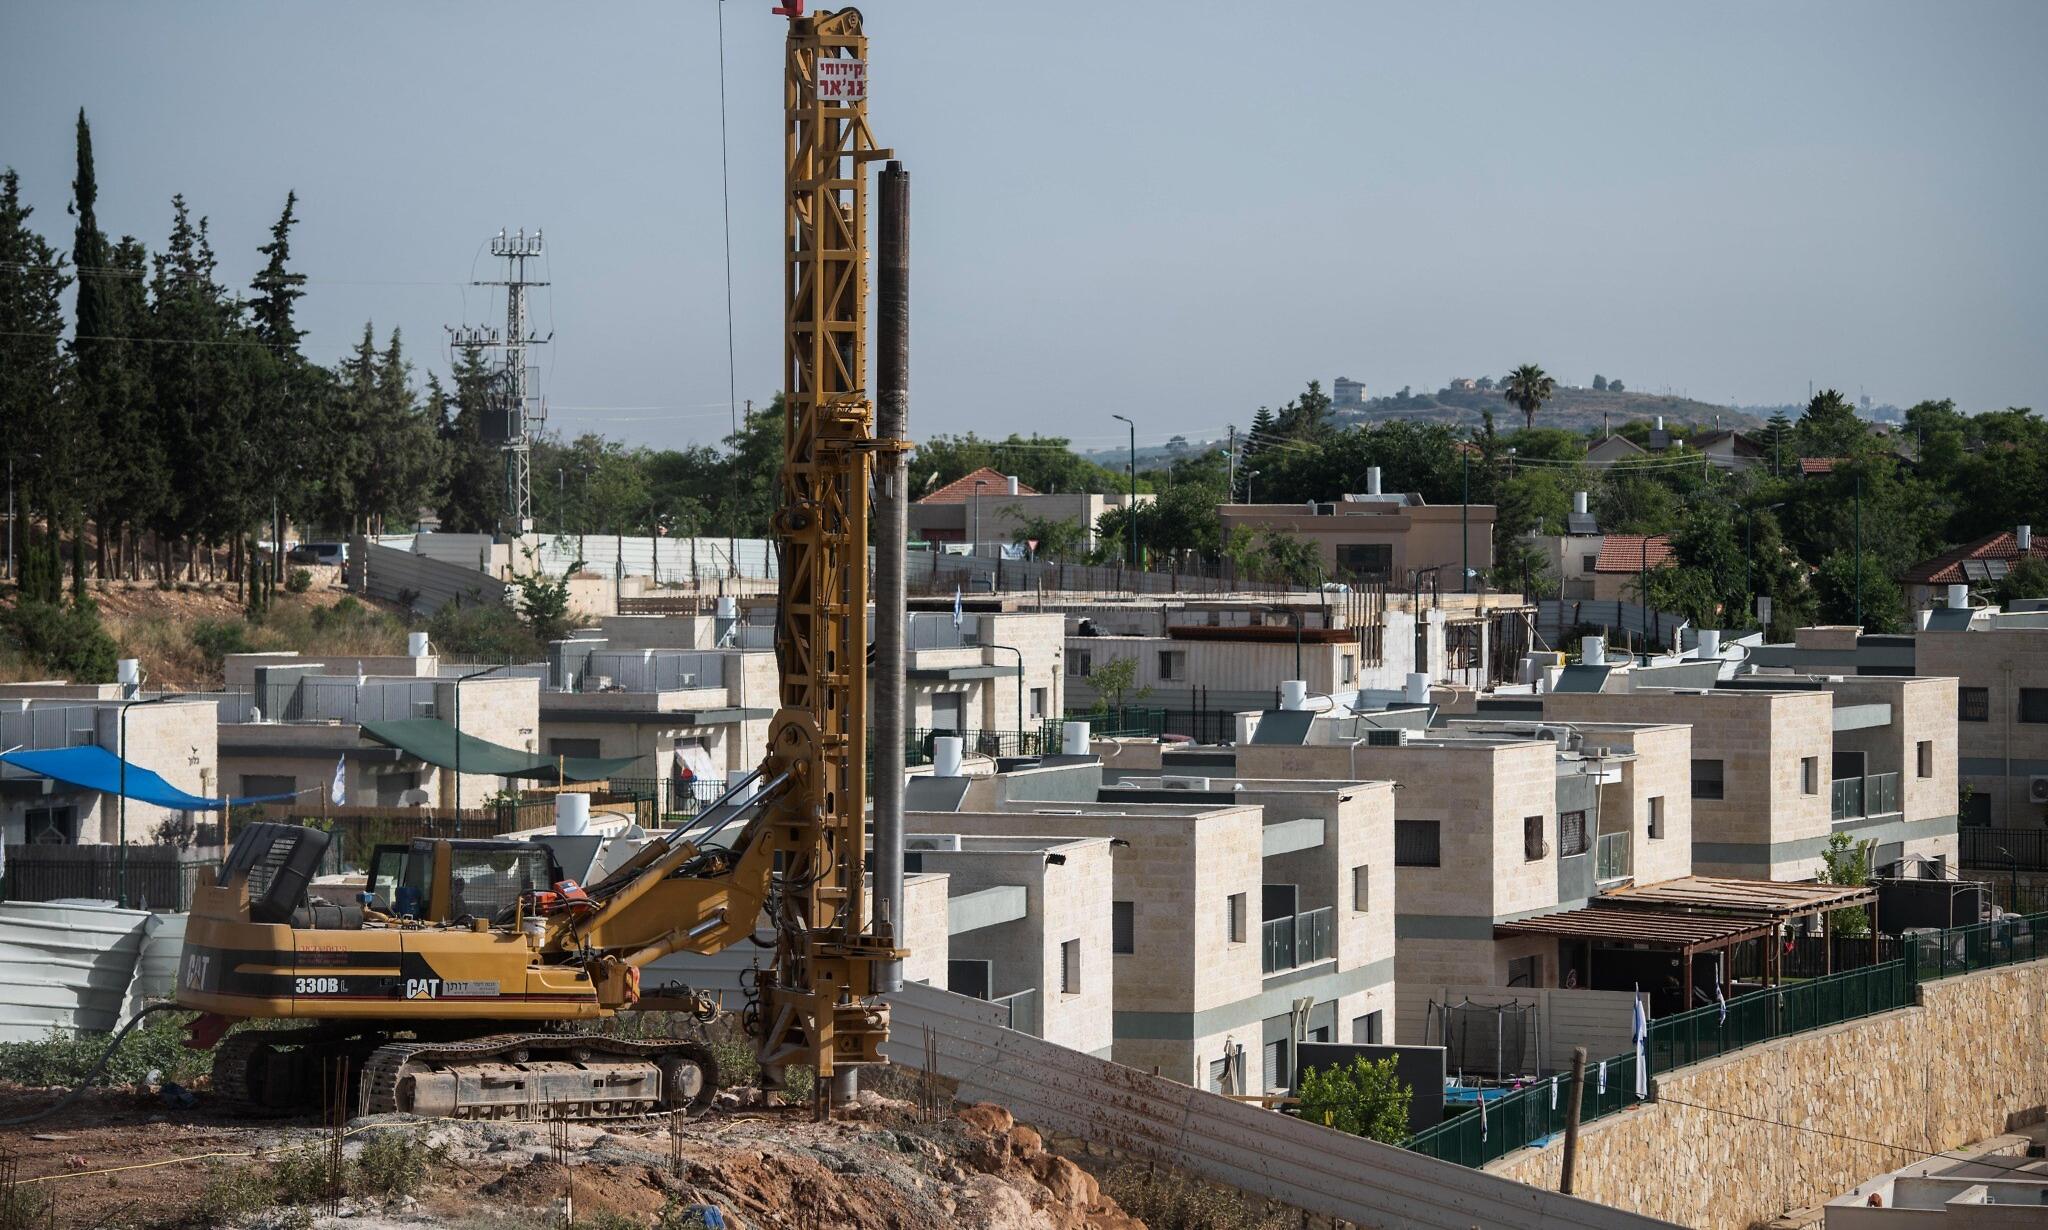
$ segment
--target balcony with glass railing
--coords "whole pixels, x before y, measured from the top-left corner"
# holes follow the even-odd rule
[[[1632,835],[1627,832],[1599,834],[1596,845],[1596,881],[1604,885],[1632,877]]]
[[[1028,988],[1009,995],[995,998],[991,1002],[1007,1011],[1008,1019],[1002,1023],[1005,1027],[1018,1032],[1042,1037],[1042,1028],[1039,996],[1036,988]]]
[[[1892,772],[1834,779],[1831,785],[1831,815],[1835,822],[1900,812],[1900,773]]]
[[[1262,971],[1268,975],[1331,959],[1334,955],[1334,907],[1324,907],[1265,921],[1262,925]]]

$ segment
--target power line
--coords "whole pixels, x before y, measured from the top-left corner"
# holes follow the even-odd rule
[[[1667,1096],[1660,1091],[1654,1101],[1727,1116],[1848,1142],[1875,1146],[1927,1158],[1956,1156],[1952,1150],[1933,1151],[1917,1146],[1911,1146],[1796,1124],[1725,1108],[1705,1105]],[[2039,1159],[2029,1159],[2019,1164],[2005,1165],[1987,1156],[1973,1157],[1954,1157],[1957,1161],[2010,1172],[2028,1170],[2028,1164]]]

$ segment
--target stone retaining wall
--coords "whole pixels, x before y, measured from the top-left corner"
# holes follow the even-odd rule
[[[1588,1125],[1581,1136],[1576,1193],[1595,1201],[1695,1227],[1746,1227],[1839,1195],[1874,1173],[2039,1121],[2048,1098],[2048,960],[1923,984],[1917,1006],[1777,1041],[1655,1078],[1652,1102]],[[1555,1191],[1561,1166],[1562,1142],[1509,1154],[1488,1170]]]

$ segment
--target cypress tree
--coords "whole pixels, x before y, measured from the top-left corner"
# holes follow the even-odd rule
[[[21,203],[18,174],[10,168],[0,175],[0,420],[10,425],[0,436],[0,458],[17,490],[16,511],[25,524],[36,497],[48,499],[66,456],[65,356],[61,344],[64,321],[61,296],[70,283],[62,256],[27,224],[33,209]],[[54,543],[38,548],[29,535],[17,532],[17,550],[27,557],[19,580],[25,592],[53,602],[61,595],[61,572]]]

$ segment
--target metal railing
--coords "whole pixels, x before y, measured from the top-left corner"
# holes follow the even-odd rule
[[[965,730],[913,728],[906,735],[906,765],[913,767],[933,763],[936,738],[944,735],[963,738],[963,754],[993,757],[1027,757],[1059,754],[1062,741],[1061,723],[1049,721],[1039,726],[1020,730],[994,728]],[[1156,731],[1098,721],[1091,729],[1091,738],[1156,737]]]
[[[1899,811],[1899,773],[1893,772],[1836,779],[1832,782],[1832,818],[1836,821],[1891,813]]]
[[[1908,1006],[1915,1001],[1917,983],[2048,956],[2048,914],[2038,914],[1905,937],[1905,957],[1885,963],[1759,991],[1732,1000],[1651,1021],[1645,1042],[1645,1054],[1652,1076],[1766,1041]],[[1477,1167],[1563,1131],[1568,1075],[1540,1080],[1488,1103],[1485,1117],[1469,1111],[1410,1137],[1405,1147],[1439,1159]],[[1581,1119],[1585,1122],[1643,1100],[1634,1094],[1635,1056],[1629,1052],[1588,1068]]]
[[[1262,973],[1269,974],[1292,969],[1329,959],[1334,953],[1334,907],[1323,907],[1293,915],[1266,921],[1262,925]]]
[[[638,818],[643,824],[661,825],[664,817],[693,815],[723,794],[729,785],[725,779],[661,777],[632,778],[614,777],[607,780],[607,789],[592,793],[592,804],[619,802],[645,803],[649,805],[639,810]]]
[[[2048,830],[1967,826],[1958,828],[1959,863],[1962,867],[1983,871],[2048,871]]]
[[[1007,1018],[1001,1022],[1005,1028],[1035,1036],[1042,1036],[1042,1014],[1037,989],[1028,988],[1021,991],[989,1001],[1005,1011]]]
[[[1603,883],[1628,878],[1632,873],[1632,833],[1601,833],[1596,839],[1596,881]]]

